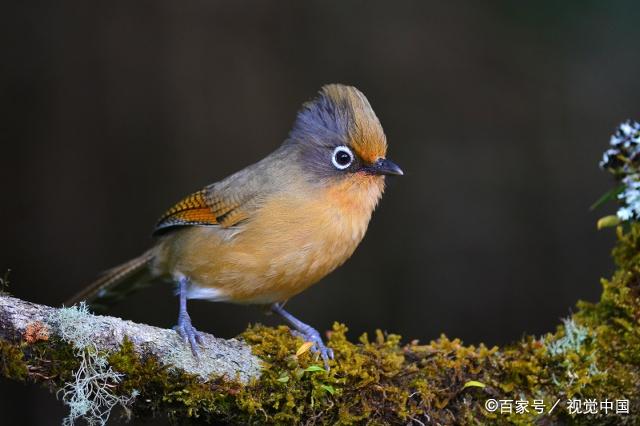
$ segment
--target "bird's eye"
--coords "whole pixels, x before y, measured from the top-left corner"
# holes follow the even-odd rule
[[[344,146],[339,146],[334,149],[332,157],[332,161],[334,166],[338,169],[343,170],[349,167],[352,163],[354,159],[354,156],[352,152],[348,147]]]

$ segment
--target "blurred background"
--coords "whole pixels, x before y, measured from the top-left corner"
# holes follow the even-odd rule
[[[613,230],[596,232],[596,218],[614,212],[613,204],[592,213],[588,207],[613,185],[610,177],[596,166],[614,128],[625,118],[640,119],[640,24],[640,3],[631,1],[429,2],[234,2],[103,1],[12,2],[3,6],[0,123],[0,221],[2,225],[0,272],[11,268],[11,294],[38,303],[57,305],[108,268],[137,255],[152,244],[150,234],[159,215],[180,198],[265,156],[284,140],[301,103],[313,97],[322,84],[334,82],[354,84],[368,96],[388,135],[390,157],[404,168],[406,176],[388,180],[388,188],[365,239],[350,261],[322,282],[290,302],[290,311],[323,331],[335,321],[348,323],[352,339],[378,328],[427,342],[443,333],[471,344],[505,344],[526,334],[539,335],[554,328],[579,299],[598,300],[601,278],[610,275]],[[66,410],[44,389],[0,381],[0,416],[27,425],[59,424]],[[255,308],[194,301],[189,305],[196,327],[222,337],[234,337],[252,322],[278,323]],[[170,328],[177,319],[177,303],[169,286],[157,286],[135,295],[112,310],[112,315]]]

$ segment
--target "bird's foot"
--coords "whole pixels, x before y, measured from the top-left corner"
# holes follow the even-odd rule
[[[292,331],[292,335],[300,337],[307,342],[312,342],[313,344],[310,349],[314,353],[319,354],[323,361],[325,369],[329,372],[329,365],[328,361],[334,359],[334,354],[333,350],[325,345],[318,331],[312,327],[305,324],[305,326],[296,331],[297,330]]]
[[[188,343],[195,358],[198,358],[198,344],[203,344],[203,339],[202,334],[193,327],[189,315],[185,314],[186,315],[179,315],[178,324],[174,328],[183,339],[185,343]]]

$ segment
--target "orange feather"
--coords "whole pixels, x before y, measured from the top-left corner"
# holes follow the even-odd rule
[[[163,228],[176,225],[197,224],[201,224],[210,225],[217,224],[217,219],[211,208],[207,204],[206,200],[204,196],[204,191],[199,191],[180,201],[167,211],[160,219],[157,225],[157,229]]]
[[[352,87],[336,84],[323,86],[322,92],[331,99],[338,105],[342,105],[345,111],[349,116],[349,123],[348,134],[350,145],[358,155],[361,158],[367,163],[374,163],[377,159],[385,157],[387,149],[387,140],[381,125],[367,98],[359,91]]]

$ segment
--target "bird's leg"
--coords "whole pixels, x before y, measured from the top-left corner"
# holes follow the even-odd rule
[[[180,276],[178,283],[179,309],[178,323],[174,328],[184,340],[186,343],[190,344],[191,350],[195,358],[198,358],[198,352],[197,343],[202,344],[203,342],[202,335],[192,325],[190,317],[187,310],[187,296],[186,298],[187,291],[188,279],[184,276]]]
[[[278,314],[288,322],[291,327],[307,341],[313,342],[314,344],[312,348],[313,351],[319,353],[324,363],[324,365],[327,371],[329,370],[328,359],[334,359],[334,354],[331,348],[326,347],[318,331],[309,325],[297,319],[283,308],[281,304],[275,302],[271,307],[272,311]]]

